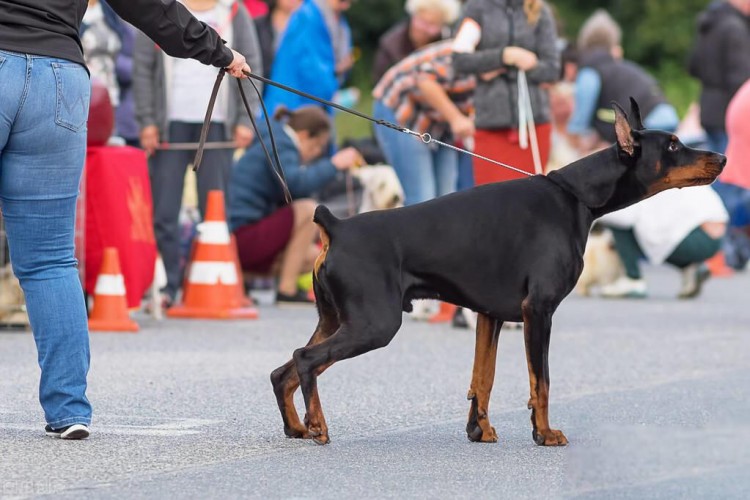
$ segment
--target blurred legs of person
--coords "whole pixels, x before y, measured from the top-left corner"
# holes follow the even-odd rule
[[[474,187],[473,157],[466,153],[458,153],[458,166],[457,187],[457,191],[465,190]]]
[[[703,282],[709,277],[709,271],[702,265],[705,260],[713,256],[720,249],[721,239],[711,237],[702,227],[698,227],[688,234],[669,256],[665,261],[681,270],[682,282],[678,297],[683,299],[696,297],[700,293]],[[614,237],[615,247],[625,267],[626,276],[602,288],[602,294],[606,297],[644,298],[647,294],[647,285],[642,276],[638,262],[646,257],[640,246],[632,229],[610,228]]]
[[[380,126],[375,129],[375,134],[387,160],[393,167],[403,187],[405,195],[405,205],[411,205],[456,191],[458,172],[458,153],[448,148],[425,144],[417,137]],[[376,118],[395,123],[395,117],[392,111],[377,100],[374,114]]]
[[[37,348],[41,374],[39,398],[45,414],[48,434],[70,439],[87,437],[93,409],[85,395],[90,358],[86,308],[75,255],[74,240],[76,205],[86,149],[86,127],[90,94],[90,83],[87,71],[82,65],[65,60],[0,51],[0,77],[3,93],[0,103],[0,203],[6,228],[13,269],[23,289],[30,322]],[[78,429],[73,436],[68,430]]]
[[[706,131],[708,146],[709,150],[719,153],[725,153],[728,145],[728,136],[726,130],[714,129],[710,129],[709,127]]]
[[[175,151],[164,150],[156,152],[150,161],[150,165],[154,212],[154,222],[155,234],[159,251],[163,260],[167,277],[167,284],[163,292],[163,305],[168,308],[173,303],[180,288],[182,279],[180,247],[179,215],[183,199],[184,179],[187,167],[194,159],[195,151]],[[197,171],[198,198],[201,215],[205,216],[207,195],[210,190],[225,190],[228,169],[231,164],[231,150],[205,150],[201,168]],[[202,124],[172,122],[169,126],[169,140],[173,143],[198,142]],[[224,140],[224,128],[223,124],[211,123],[207,140],[208,142]]]
[[[318,236],[318,229],[312,218],[317,204],[310,199],[301,199],[282,207],[272,214],[257,222],[241,226],[235,230],[240,261],[243,271],[264,275],[278,273],[279,277],[277,296],[277,303],[311,303],[304,292],[298,289],[297,282],[301,275],[312,270],[314,262],[319,252],[314,243]]]

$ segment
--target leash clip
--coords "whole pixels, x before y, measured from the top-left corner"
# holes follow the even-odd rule
[[[426,133],[418,134],[421,140],[426,144],[430,144],[432,141],[432,137],[429,133],[425,132]]]

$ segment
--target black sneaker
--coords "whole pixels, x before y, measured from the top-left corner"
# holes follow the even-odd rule
[[[87,426],[83,424],[72,424],[74,425],[67,426],[60,429],[53,429],[50,425],[46,425],[45,432],[48,436],[68,440],[81,440],[89,437],[90,432]]]
[[[309,298],[307,292],[302,290],[298,290],[296,294],[292,295],[288,295],[277,291],[276,298],[276,304],[281,306],[288,305],[314,305],[314,301]]]

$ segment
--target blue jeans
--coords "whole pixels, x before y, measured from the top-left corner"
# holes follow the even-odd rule
[[[41,375],[39,395],[47,423],[55,429],[78,423],[90,425],[92,407],[85,395],[90,358],[86,308],[74,253],[74,236],[76,204],[86,148],[86,126],[90,96],[90,80],[84,66],[60,59],[12,53],[0,50],[0,203],[6,228],[12,266],[24,291],[27,309],[37,349]]]
[[[707,128],[706,131],[708,142],[708,149],[714,152],[725,154],[728,144],[728,133],[724,130]]]
[[[675,132],[679,124],[679,117],[675,108],[671,104],[663,103],[656,106],[643,120],[644,126],[648,129],[654,129],[669,132]]]
[[[458,174],[458,153],[448,148],[431,146],[423,143],[419,138],[378,125],[375,129],[376,137],[387,161],[392,165],[403,187],[405,196],[405,205],[410,205],[421,202],[456,191]],[[379,119],[395,123],[396,119],[393,111],[380,101],[376,101],[374,107],[374,116]]]
[[[739,186],[732,184],[724,183],[720,181],[715,181],[712,185],[713,189],[718,193],[724,204],[730,217],[730,225],[734,227],[744,227],[750,225],[750,191]]]

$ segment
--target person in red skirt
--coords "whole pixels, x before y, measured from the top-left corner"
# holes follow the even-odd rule
[[[546,86],[560,78],[560,58],[556,46],[557,34],[552,12],[542,0],[469,0],[466,5],[464,19],[455,38],[453,64],[458,73],[476,74],[478,79],[475,97],[476,118],[475,153],[502,162],[532,173],[544,168],[549,156],[551,137],[549,98]],[[475,158],[474,163],[475,181],[477,185],[520,178],[525,175]],[[528,95],[535,125],[525,148],[518,128],[525,123],[519,103],[519,80],[525,77],[528,83]],[[534,160],[534,142],[538,145],[538,159]]]

